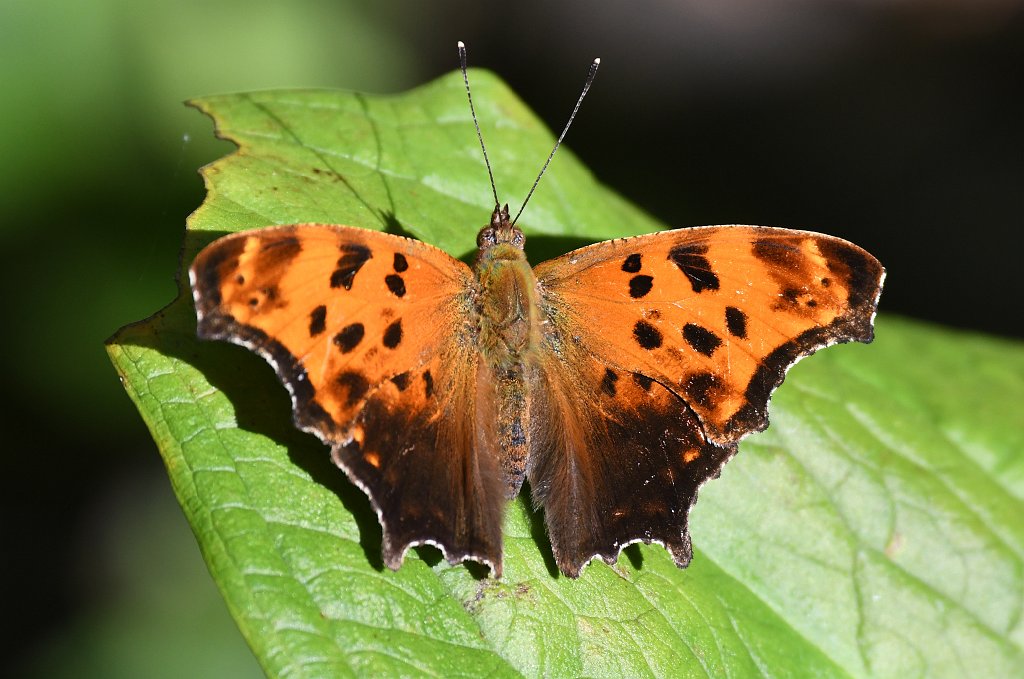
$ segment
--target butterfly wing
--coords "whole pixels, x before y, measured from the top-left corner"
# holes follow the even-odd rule
[[[556,556],[563,571],[574,576],[594,555],[613,562],[622,546],[637,541],[664,543],[681,567],[691,559],[686,517],[701,483],[717,475],[742,436],[766,428],[768,400],[792,364],[819,349],[838,342],[872,341],[874,315],[885,270],[865,250],[840,239],[813,233],[763,227],[733,226],[685,229],[593,244],[536,267],[546,326],[545,359],[552,433],[534,460],[529,478],[538,502],[544,506]]]
[[[190,270],[201,338],[228,340],[252,349],[269,361],[292,395],[295,424],[331,445],[334,460],[369,496],[383,528],[382,554],[388,567],[397,568],[409,546],[428,542],[441,548],[451,563],[470,558],[484,562],[500,573],[503,491],[493,436],[486,423],[494,420],[494,404],[477,385],[481,378],[478,353],[472,343],[474,276],[467,266],[438,249],[415,240],[351,227],[304,224],[245,232],[218,239],[199,254]]]

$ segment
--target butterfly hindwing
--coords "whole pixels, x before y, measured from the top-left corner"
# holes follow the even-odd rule
[[[452,564],[470,558],[488,564],[497,576],[501,574],[501,525],[506,492],[500,467],[500,453],[492,423],[496,421],[496,405],[486,384],[478,384],[487,373],[475,350],[450,334],[445,344],[418,369],[397,374],[368,396],[355,420],[353,441],[335,447],[331,455],[369,494],[384,529],[382,552],[386,565],[397,570],[409,545],[432,544],[441,548]]]
[[[613,564],[622,548],[633,542],[658,543],[666,548],[680,567],[688,565],[692,554],[686,519],[702,482],[715,476],[736,450],[735,444],[718,445],[707,440],[695,415],[681,399],[659,383],[639,373],[622,372],[578,349],[570,349],[547,369],[544,410],[552,420],[547,440],[536,448],[529,475],[534,499],[544,510],[555,559],[561,571],[573,578],[579,575],[584,565],[596,556]]]
[[[438,249],[415,240],[351,227],[307,224],[263,229],[224,237],[201,252],[190,270],[201,338],[228,340],[252,349],[271,363],[292,395],[296,424],[332,446],[334,459],[370,497],[383,527],[383,553],[386,564],[396,569],[409,545],[427,543],[441,547],[450,561],[473,558],[500,568],[503,489],[492,435],[477,422],[493,421],[495,405],[486,390],[479,390],[479,354],[465,342],[465,324],[471,322],[475,278],[469,268]]]

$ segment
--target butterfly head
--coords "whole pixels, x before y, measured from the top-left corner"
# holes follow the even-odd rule
[[[495,206],[489,225],[480,230],[477,239],[477,245],[481,252],[502,244],[510,245],[517,250],[523,251],[525,242],[525,234],[511,222],[507,203],[504,207]]]

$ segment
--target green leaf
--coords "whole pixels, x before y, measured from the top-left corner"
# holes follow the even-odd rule
[[[465,565],[450,567],[431,547],[412,550],[397,573],[381,565],[379,526],[367,500],[331,463],[324,445],[292,428],[289,399],[265,363],[240,347],[197,341],[191,298],[185,289],[177,301],[144,322],[122,329],[107,348],[165,459],[171,481],[227,605],[264,669],[272,676],[425,675],[687,676],[764,674],[786,676],[1009,676],[1024,669],[1024,464],[1019,404],[1024,402],[1024,346],[882,317],[875,344],[834,347],[796,367],[773,401],[771,429],[747,440],[719,479],[706,485],[691,517],[696,556],[688,570],[678,570],[660,547],[630,546],[613,568],[594,561],[577,581],[558,576],[540,518],[522,497],[510,505],[506,520],[505,576],[498,582]],[[214,118],[219,134],[238,143],[240,151],[204,169],[209,198],[189,220],[184,261],[217,235],[270,224],[317,221],[410,233],[462,256],[473,251],[476,232],[489,216],[493,200],[457,73],[398,97],[332,92],[272,92],[208,98],[194,104]],[[566,149],[562,149],[521,221],[537,261],[589,241],[655,230],[659,225],[597,183]],[[502,199],[522,200],[554,138],[500,81],[486,72],[473,72],[474,93]]]

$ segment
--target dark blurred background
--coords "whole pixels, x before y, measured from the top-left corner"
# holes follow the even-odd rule
[[[471,64],[496,70],[552,128],[561,128],[592,58],[602,57],[602,70],[567,142],[600,179],[670,225],[753,223],[820,230],[852,239],[877,255],[890,270],[882,310],[1009,337],[1024,337],[1019,260],[1024,189],[1024,11],[1012,0],[659,0],[644,2],[364,2],[225,0],[46,2],[11,0],[0,4],[0,104],[2,284],[10,311],[4,324],[7,445],[2,476],[4,664],[21,676],[241,676],[259,673],[208,577],[164,474],[160,457],[104,354],[102,341],[121,325],[148,315],[171,299],[185,218],[204,198],[197,168],[231,150],[212,138],[211,122],[180,103],[193,96],[263,88],[332,87],[392,94],[456,68],[456,40],[467,41]]]

